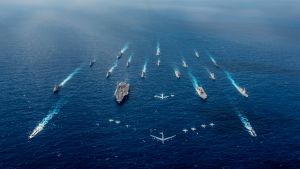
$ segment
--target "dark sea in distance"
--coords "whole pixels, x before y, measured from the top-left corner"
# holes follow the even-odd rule
[[[0,157],[0,169],[7,169],[79,169],[96,168],[100,169],[117,168],[174,168],[178,169],[197,168],[250,169],[300,168],[300,5],[299,1],[259,0],[250,1],[192,0],[140,1],[136,0],[118,1],[89,0],[85,1],[33,1],[4,0],[0,2]],[[123,81],[130,83],[129,96],[121,106],[116,103],[114,93],[117,83]],[[198,85],[203,86],[208,96],[207,101],[201,100],[194,89],[192,75],[196,78]],[[119,60],[110,78],[105,78],[107,71],[113,66],[119,52],[127,43],[128,48]],[[238,85],[247,89],[249,97],[245,98],[236,89],[224,71],[229,73]],[[177,135],[163,144],[149,135],[160,136],[160,132],[164,132],[165,137]],[[55,84],[60,84],[63,80],[67,80],[58,94],[53,94],[52,89]],[[40,123],[43,129],[31,139],[28,138]],[[145,62],[147,62],[146,76],[143,80],[140,75]],[[153,97],[163,92],[170,97],[163,100]],[[206,69],[216,74],[216,80],[212,82]],[[173,71],[177,68],[181,73],[181,78],[177,80]],[[221,67],[215,67],[208,56],[212,56]],[[97,62],[90,69],[89,62],[94,56]],[[161,52],[159,57],[155,55],[158,42]],[[126,69],[126,61],[132,55],[130,67]],[[182,58],[189,65],[188,69],[182,67]],[[194,48],[199,52],[199,59],[194,55]],[[156,64],[158,57],[161,61],[160,68]]]

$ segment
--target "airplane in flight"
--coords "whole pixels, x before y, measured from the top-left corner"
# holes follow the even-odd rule
[[[165,96],[164,93],[159,94],[161,95],[156,95],[153,97],[161,99],[162,100],[166,99],[170,96]]]
[[[206,128],[206,125],[204,124],[201,125],[202,128]]]
[[[164,143],[164,142],[171,139],[175,137],[177,135],[175,135],[168,137],[165,138],[164,135],[164,133],[162,132],[159,133],[163,136],[159,137],[152,135],[150,135],[151,137],[157,140],[162,142],[163,145]]]

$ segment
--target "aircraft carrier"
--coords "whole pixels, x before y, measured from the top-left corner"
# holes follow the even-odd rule
[[[119,82],[115,91],[115,94],[116,100],[119,104],[122,103],[125,98],[128,94],[129,90],[129,86],[130,86],[128,83],[124,82],[120,82],[120,84]]]

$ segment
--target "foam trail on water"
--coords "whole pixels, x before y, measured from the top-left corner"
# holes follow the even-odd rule
[[[212,62],[216,65],[217,65],[216,61],[215,60],[212,56],[209,56]]]
[[[156,55],[160,55],[160,44],[161,43],[157,42],[156,49]]]
[[[114,69],[118,66],[118,62],[116,61],[115,61],[113,66],[109,69],[109,72],[112,73]]]
[[[207,51],[206,52],[206,53],[210,59],[214,64],[214,65],[218,66],[217,62],[216,61],[211,54]]]
[[[132,56],[131,54],[127,62],[130,63],[131,63],[132,57]]]
[[[174,72],[178,71],[180,70],[176,67],[173,68]]]
[[[76,68],[70,75],[69,74],[67,78],[62,81],[59,85],[60,86],[64,86],[71,78],[72,80],[72,77],[78,73],[81,69],[81,67],[78,67],[80,68]]]
[[[123,53],[127,50],[129,46],[127,42],[121,50],[121,53]]]
[[[195,56],[198,57],[199,57],[199,54],[197,50],[195,48],[194,50]]]
[[[143,71],[145,73],[146,73],[147,67],[147,63],[149,62],[145,61],[143,68],[142,72]]]
[[[225,73],[227,77],[235,88],[239,91],[240,88],[236,83],[229,72],[225,71]]]
[[[188,73],[191,80],[194,88],[197,89],[199,86],[198,82],[196,78],[192,73],[190,70]]]
[[[211,71],[207,68],[205,68],[208,74],[211,74]]]
[[[64,103],[64,101],[65,100],[61,99],[60,100],[55,103],[55,104],[49,112],[47,116],[37,125],[29,136],[28,139],[32,139],[34,137],[44,129],[44,128],[53,117],[60,112],[60,110]]]
[[[246,128],[248,132],[251,136],[255,137],[257,136],[256,133],[252,127],[249,121],[245,115],[243,115],[238,111],[237,110],[237,114],[244,127]]]

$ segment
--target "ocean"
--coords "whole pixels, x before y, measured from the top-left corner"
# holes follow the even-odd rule
[[[81,1],[42,1],[20,1],[0,1],[0,134],[0,168],[6,169],[15,168],[57,168],[178,168],[224,168],[228,169],[279,168],[300,168],[300,114],[300,45],[299,2],[290,3],[279,1],[219,1],[171,0],[161,1],[140,1],[134,0],[105,2],[101,0]],[[130,83],[130,93],[122,105],[117,104],[114,95],[117,84],[123,81]],[[202,86],[209,97],[205,102],[197,95],[195,87]],[[161,132],[167,137],[175,136],[163,143],[150,135],[161,137]],[[249,97],[245,97],[238,92],[239,87],[247,89]],[[53,94],[52,89],[55,84],[62,86],[58,94]],[[97,61],[91,69],[88,64],[94,57]],[[162,99],[153,96],[165,93],[168,98]],[[174,70],[179,70],[181,75],[179,80],[175,76]],[[216,80],[211,80],[208,71],[215,74]],[[109,69],[113,69],[110,77],[106,79],[106,74]],[[117,57],[123,48],[125,52],[118,61]],[[130,66],[126,68],[126,61],[132,56]],[[188,68],[182,67],[182,59],[187,63]],[[145,69],[145,78],[141,78],[141,71]],[[155,55],[159,46],[160,56]],[[159,57],[161,66],[156,66]],[[194,54],[197,50],[199,57]]]

